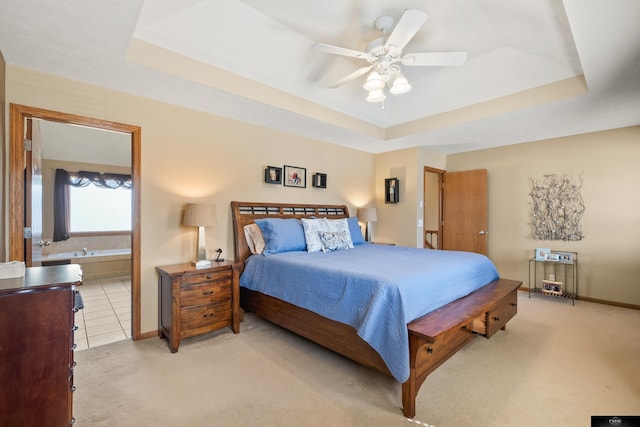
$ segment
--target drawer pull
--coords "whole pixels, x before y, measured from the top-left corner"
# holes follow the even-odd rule
[[[203,318],[207,318],[215,316],[215,312],[213,312],[209,313],[203,314]]]
[[[209,273],[207,276],[207,279],[211,279],[212,277]]]
[[[76,386],[71,386],[70,389],[73,393],[74,392],[76,391]]]
[[[463,325],[463,327],[462,325],[460,329],[463,331],[466,331],[467,327],[466,325]]]
[[[433,349],[430,347],[429,346],[426,350],[428,354],[429,352],[429,354],[433,353]]]
[[[494,322],[495,320],[496,322],[500,320],[500,318],[496,316],[494,316],[493,318]]]
[[[517,305],[517,303],[510,303],[511,306],[516,307]]]
[[[214,293],[214,291],[212,290],[208,291],[203,291],[202,294],[205,295],[210,295]]]

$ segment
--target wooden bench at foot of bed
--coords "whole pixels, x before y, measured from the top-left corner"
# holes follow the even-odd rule
[[[462,298],[452,302],[408,324],[410,353],[410,377],[402,386],[403,414],[409,418],[415,417],[415,401],[419,388],[429,374],[453,355],[476,335],[480,335],[489,338],[499,329],[505,329],[506,324],[517,312],[517,291],[522,282],[505,279],[498,279],[472,293],[473,298]]]

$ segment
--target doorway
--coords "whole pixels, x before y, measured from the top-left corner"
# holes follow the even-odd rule
[[[425,166],[424,169],[423,201],[424,199],[423,216],[423,222],[424,226],[423,247],[430,249],[442,249],[442,204],[443,178],[446,171]]]
[[[9,206],[9,255],[11,260],[25,260],[25,254],[26,246],[31,244],[30,240],[24,238],[25,216],[25,168],[31,166],[26,164],[24,152],[25,127],[28,119],[39,119],[55,122],[126,133],[130,135],[131,141],[131,171],[132,187],[131,212],[131,335],[134,340],[141,339],[140,324],[140,243],[141,239],[140,222],[140,205],[141,128],[136,126],[69,114],[32,107],[10,104],[10,162],[9,181],[10,185]]]

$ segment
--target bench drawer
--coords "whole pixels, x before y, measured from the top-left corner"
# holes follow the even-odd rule
[[[494,335],[499,329],[504,328],[507,322],[517,314],[517,290],[514,290],[495,304],[487,311],[473,321],[473,331],[488,338]]]
[[[472,339],[474,335],[471,333],[472,327],[471,321],[456,328],[452,328],[436,336],[433,342],[424,345],[416,354],[415,368],[418,375],[427,374],[445,361],[468,341]]]

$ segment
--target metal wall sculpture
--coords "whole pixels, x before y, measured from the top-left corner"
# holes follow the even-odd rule
[[[580,192],[582,185],[581,173],[579,185],[572,184],[565,174],[561,178],[554,174],[544,175],[543,180],[530,179],[531,187],[530,195],[533,200],[532,216],[533,238],[541,240],[555,240],[578,241],[583,239],[580,221],[585,211],[584,202]]]

